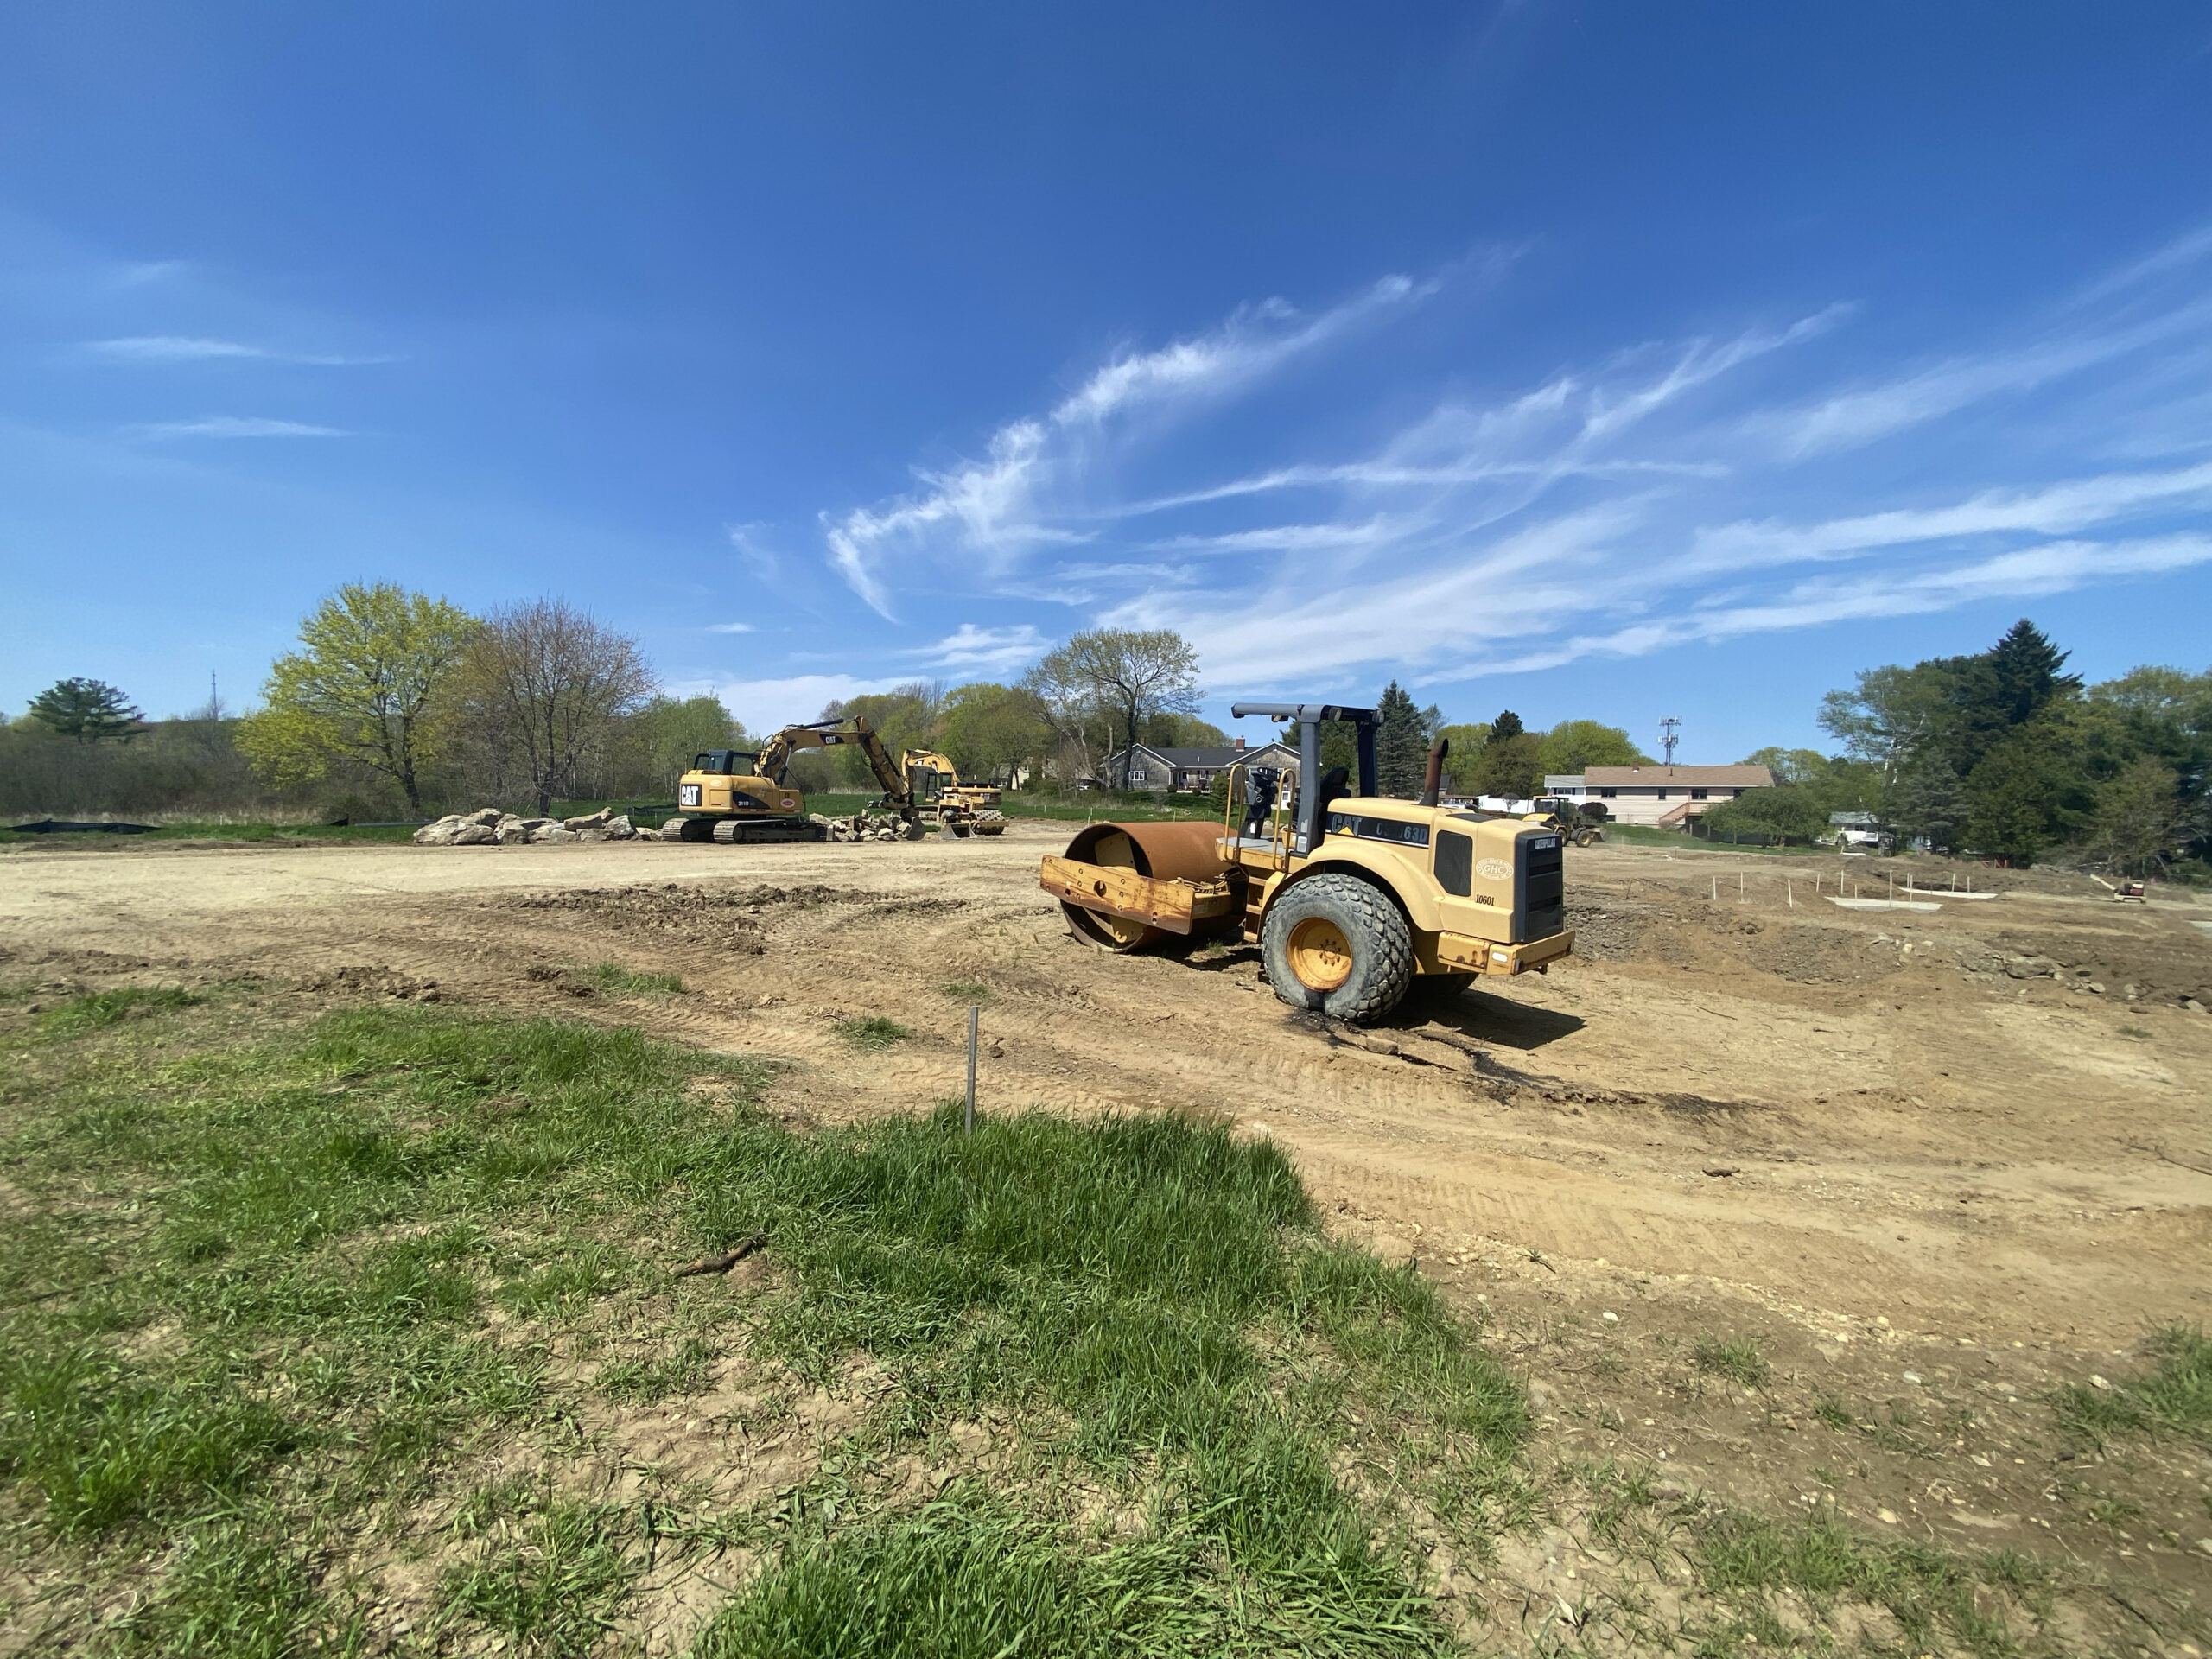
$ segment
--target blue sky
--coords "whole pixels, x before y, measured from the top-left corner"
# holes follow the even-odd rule
[[[916,678],[1011,677],[1069,631],[1104,622],[1178,626],[1198,645],[1217,718],[1236,696],[1370,697],[1394,676],[1455,719],[1602,717],[1654,747],[1661,715],[1683,716],[1685,760],[1815,741],[1818,696],[1862,666],[1983,647],[2018,615],[2033,615],[2094,679],[2144,662],[2212,662],[2212,16],[2198,6],[1019,6],[118,5],[81,0],[0,17],[0,706],[70,673],[111,679],[157,714],[251,695],[308,607],[343,580],[396,579],[475,608],[558,593],[639,636],[671,690],[717,689],[754,728],[812,715],[826,697]]]

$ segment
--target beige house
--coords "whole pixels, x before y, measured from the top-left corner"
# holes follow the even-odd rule
[[[1611,817],[1626,823],[1678,829],[1719,802],[1732,799],[1752,788],[1773,786],[1775,779],[1765,766],[1658,766],[1590,767],[1582,774],[1546,776],[1546,793],[1576,802],[1594,801],[1604,806]]]

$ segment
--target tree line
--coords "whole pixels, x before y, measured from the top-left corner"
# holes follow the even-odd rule
[[[761,745],[715,696],[672,696],[657,683],[636,641],[559,600],[538,600],[480,615],[391,583],[342,586],[302,621],[296,646],[273,663],[254,711],[239,717],[214,698],[194,715],[149,722],[121,690],[89,679],[66,680],[37,696],[22,719],[0,728],[0,809],[12,812],[308,811],[363,819],[422,817],[435,806],[498,803],[549,811],[553,800],[667,799],[698,752]],[[940,751],[969,779],[1033,788],[1127,787],[1131,748],[1228,747],[1227,734],[1199,716],[1198,654],[1174,631],[1098,629],[1076,632],[1015,682],[918,683],[826,704],[819,718],[868,717],[890,747]],[[1382,693],[1379,755],[1385,792],[1414,796],[1434,737],[1452,739],[1446,782],[1456,792],[1529,797],[1546,772],[1644,760],[1622,730],[1585,720],[1532,732],[1510,710],[1486,722],[1452,725],[1393,683]],[[862,756],[846,748],[808,753],[792,763],[793,780],[811,791],[874,787]],[[1349,730],[1324,742],[1328,763],[1349,762]]]
[[[436,805],[498,804],[549,810],[554,800],[666,800],[699,751],[760,747],[715,696],[673,696],[657,683],[636,641],[557,599],[517,604],[481,617],[392,584],[350,584],[326,599],[302,623],[296,647],[273,663],[255,711],[238,717],[215,697],[194,715],[149,721],[120,690],[86,678],[65,680],[39,694],[21,720],[0,726],[0,810],[13,812],[309,812],[359,819],[423,816]],[[2212,871],[2212,675],[2151,666],[2091,687],[2064,670],[2069,655],[2025,620],[1982,653],[1869,669],[1823,701],[1818,720],[1840,752],[1765,747],[1744,758],[1770,768],[1777,784],[1715,806],[1706,822],[1716,831],[1808,840],[1827,835],[1833,814],[1858,811],[1931,849],[2030,863],[2060,853],[2121,871]],[[941,751],[967,779],[1033,789],[1127,786],[1129,749],[1228,747],[1227,734],[1199,716],[1198,655],[1174,632],[1102,629],[1074,633],[1015,683],[917,683],[827,704],[820,718],[868,717],[890,747]],[[1378,785],[1387,796],[1417,795],[1432,742],[1450,739],[1444,782],[1453,795],[1525,799],[1541,793],[1545,776],[1652,762],[1620,728],[1580,718],[1533,731],[1510,709],[1485,721],[1453,724],[1393,680],[1379,697]],[[874,787],[861,755],[842,748],[806,753],[793,764],[793,779],[811,791]],[[1352,730],[1335,723],[1323,732],[1324,766],[1354,764]]]
[[[1869,669],[1822,701],[1819,724],[1842,745],[1840,756],[1770,752],[1783,786],[1741,798],[1711,814],[1712,826],[1807,834],[1826,831],[1829,810],[1866,810],[1895,835],[1942,852],[1969,854],[2024,866],[2059,855],[2124,873],[2212,874],[2212,675],[2149,665],[2094,686],[2064,670],[2069,655],[2024,618],[1983,652]]]

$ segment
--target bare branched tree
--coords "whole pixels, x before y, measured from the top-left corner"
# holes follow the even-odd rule
[[[540,816],[549,816],[556,791],[573,799],[579,766],[602,745],[618,721],[638,709],[657,688],[636,642],[558,599],[513,606],[492,615],[470,652],[467,677],[471,714],[487,749],[503,753],[527,772]]]
[[[1132,750],[1143,720],[1164,713],[1194,714],[1198,707],[1198,659],[1195,649],[1176,632],[1103,629],[1078,632],[1039,663],[1023,683],[1041,698],[1062,733],[1083,744],[1093,721],[1103,715],[1109,749],[1118,737],[1122,749],[1120,786],[1128,788]]]

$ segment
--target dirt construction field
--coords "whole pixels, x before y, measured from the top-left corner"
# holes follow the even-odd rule
[[[1944,901],[1936,912],[1844,911],[1827,902],[1840,876],[1885,895],[1887,864],[1604,846],[1570,855],[1567,896],[1577,952],[1553,972],[1409,1001],[1384,1027],[1357,1032],[1294,1013],[1272,995],[1251,948],[1114,958],[1076,944],[1035,872],[1068,830],[1018,822],[1002,839],[874,845],[236,849],[185,846],[0,855],[0,975],[57,996],[113,986],[261,978],[302,999],[411,998],[626,1024],[706,1047],[784,1058],[770,1101],[799,1123],[924,1109],[962,1090],[967,1006],[981,1002],[984,1109],[1218,1114],[1286,1148],[1339,1230],[1421,1266],[1527,1379],[1539,1418],[1536,1455],[1611,1459],[1770,1515],[1833,1512],[1870,1534],[2069,1561],[2110,1588],[2120,1651],[2197,1654],[2212,1591],[2212,1451],[2184,1436],[2091,1445],[2063,1433],[2052,1402],[2067,1384],[2105,1391],[2145,1370],[2147,1338],[2212,1313],[2212,904],[2118,905],[2081,876],[1974,870],[1997,899]],[[1496,1574],[1535,1610],[1607,1573],[1605,1553],[1568,1516],[1502,1551]],[[681,976],[682,995],[637,999],[594,985],[592,969]],[[875,1055],[836,1040],[836,1023],[881,1015],[913,1033]]]

